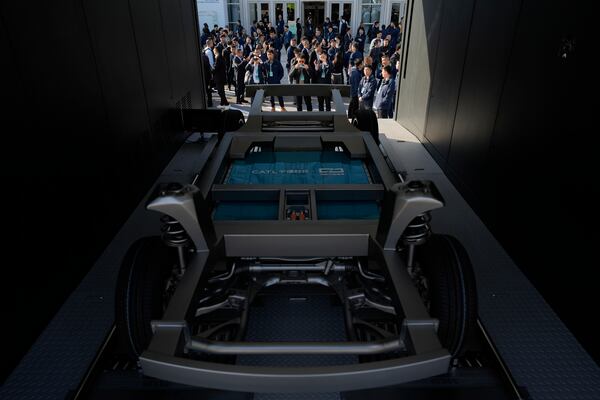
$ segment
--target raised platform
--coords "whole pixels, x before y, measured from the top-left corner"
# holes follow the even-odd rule
[[[511,375],[522,397],[536,399],[600,399],[600,369],[588,355],[451,184],[418,140],[394,121],[380,119],[380,131],[388,137],[382,140],[389,155],[396,160],[397,168],[407,170],[409,178],[429,179],[434,181],[446,201],[446,207],[433,212],[433,228],[436,232],[454,235],[466,246],[474,265],[478,286],[481,323]],[[0,390],[0,399],[56,399],[75,398],[80,384],[92,367],[113,326],[114,293],[117,274],[121,260],[129,244],[137,237],[156,233],[158,226],[158,216],[143,209],[144,199],[78,287],[72,294]],[[184,144],[160,177],[157,182],[191,182],[198,167],[208,155],[206,142]]]

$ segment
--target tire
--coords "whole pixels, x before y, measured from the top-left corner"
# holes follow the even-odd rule
[[[471,263],[466,251],[457,239],[446,235],[432,235],[425,244],[417,247],[417,258],[423,274],[427,278],[431,316],[439,320],[438,336],[442,345],[455,357],[463,355],[475,333],[477,328],[477,295],[474,275]]]
[[[243,114],[240,110],[230,109],[223,111],[221,115],[222,123],[222,128],[219,134],[219,140],[223,137],[226,132],[236,131],[242,127],[245,123],[245,120]]]
[[[381,143],[379,142],[379,132],[377,118],[376,114],[371,110],[357,110],[354,114],[352,124],[356,127],[361,131],[369,132],[377,144]]]
[[[170,250],[158,237],[147,237],[138,240],[130,247],[123,260],[117,282],[115,319],[117,336],[120,349],[131,359],[137,360],[142,352],[149,346],[152,336],[151,321],[162,317],[164,310],[164,291],[172,270],[173,260]]]

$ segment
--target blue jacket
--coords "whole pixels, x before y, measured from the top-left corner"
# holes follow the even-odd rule
[[[283,19],[282,20],[278,20],[276,24],[276,30],[279,35],[282,35],[284,31],[284,29],[285,23]]]
[[[391,29],[390,28],[389,33],[391,36],[390,47],[393,49],[395,49],[397,44],[399,40],[400,34],[400,29],[398,28],[394,28],[396,29]]]
[[[265,72],[267,76],[267,84],[280,84],[281,80],[284,76],[284,72],[282,64],[278,60],[274,60],[271,65],[267,60],[267,63],[263,64]]]
[[[312,40],[313,33],[313,24],[311,23],[306,23],[305,26],[305,36],[306,36],[310,39],[308,40]]]
[[[350,60],[351,65],[355,65],[354,64],[357,59],[363,59],[363,53],[359,51],[358,51],[354,53],[351,53],[349,62]]]
[[[391,78],[386,82],[382,79],[376,92],[375,98],[373,104],[373,108],[377,110],[392,110],[396,90],[395,79]]]
[[[342,39],[342,45],[345,50],[349,50],[350,48],[350,46],[353,41],[353,39],[351,35],[344,35]]]
[[[327,31],[325,34],[325,37],[328,43],[333,39],[335,39],[336,36],[335,31],[332,30],[331,32]]]
[[[360,80],[359,89],[359,95],[363,104],[365,108],[371,108],[373,104],[375,92],[377,87],[377,82],[374,76],[372,74],[367,80],[365,76]]]
[[[337,53],[341,51],[341,49],[332,47],[330,47],[327,51],[329,59],[329,61],[333,62]]]
[[[359,95],[359,88],[361,80],[363,76],[362,72],[358,69],[356,67],[352,67],[351,70],[349,79],[351,87],[351,97],[358,97]]]
[[[295,47],[289,46],[287,50],[287,56],[286,67],[289,71],[291,61],[295,56],[295,55],[294,51]]]
[[[287,30],[289,31],[284,34],[284,38],[283,41],[285,46],[287,47],[291,44],[290,43],[291,40],[294,36],[291,31]]]
[[[379,81],[383,79],[382,72],[382,67],[381,63],[380,63],[377,68],[376,75],[377,80]],[[397,71],[393,63],[392,66],[392,74],[391,79],[395,79],[397,74]]]
[[[345,51],[343,55],[343,59],[344,67],[348,69],[349,69],[353,67],[353,65],[350,65],[350,61],[351,51]]]

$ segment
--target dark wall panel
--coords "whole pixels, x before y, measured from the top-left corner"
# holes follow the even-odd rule
[[[436,0],[415,1],[410,10],[407,33],[410,43],[405,45],[404,56],[404,70],[400,77],[398,103],[397,120],[418,137],[423,138],[426,126],[427,112],[433,70],[436,63],[436,54],[442,17],[443,3]]]
[[[96,59],[103,91],[106,102],[111,129],[117,147],[129,146],[141,133],[149,130],[149,121],[143,83],[134,33],[128,3],[120,0],[110,0],[99,2],[92,0],[84,0],[84,6],[89,27],[90,36]]]
[[[448,156],[456,112],[466,49],[468,43],[474,0],[443,1],[443,16],[441,22],[439,40],[436,53],[436,62],[432,72],[433,74],[425,136],[438,153],[443,161],[447,160]]]
[[[600,193],[596,186],[588,183],[596,181],[597,161],[596,146],[590,145],[590,137],[585,134],[594,130],[582,123],[595,114],[588,114],[581,105],[589,88],[577,59],[577,52],[563,58],[560,50],[564,39],[582,37],[577,31],[581,25],[577,21],[573,4],[569,3],[525,1],[509,67],[489,155],[491,168],[488,180],[499,182],[510,182],[511,191],[519,195],[503,197],[501,202],[496,200],[501,189],[487,188],[486,204],[496,209],[495,232],[503,244],[555,310],[596,360],[600,360],[600,347],[597,341],[599,330],[590,325],[586,305],[597,303],[597,282],[595,269],[587,268],[589,261],[597,258],[596,252],[598,212],[586,206],[587,199],[597,198]],[[514,221],[528,221],[515,230]]]
[[[14,140],[14,145],[37,142],[41,145],[30,149],[31,162],[23,165],[22,170],[62,173],[70,168],[72,163],[81,163],[80,153],[70,152],[58,158],[52,156],[51,148],[71,148],[71,141],[81,139],[81,129],[89,127],[87,140],[91,143],[97,143],[96,138],[100,128],[104,125],[105,117],[102,95],[98,82],[92,50],[89,43],[85,21],[80,5],[75,2],[41,3],[32,13],[32,5],[25,2],[2,2],[0,8],[8,38],[12,45],[15,65],[19,67],[19,75],[23,79],[24,115],[17,123],[26,122],[31,130],[28,135],[19,134]],[[56,122],[62,124],[60,135],[48,128]],[[45,124],[46,130],[33,128]]]
[[[2,110],[1,114],[3,123],[10,118],[14,118],[17,121],[21,119],[23,126],[28,122],[20,116],[26,102],[26,94],[30,91],[24,84],[20,70],[13,53],[13,47],[8,34],[1,11],[0,14],[0,88],[0,98]],[[4,135],[5,145],[0,147],[0,160],[5,160],[9,159],[10,153],[11,142],[16,139],[14,132],[6,132]],[[0,161],[0,166],[4,166],[4,162]]]
[[[148,1],[84,1],[34,2],[4,1],[0,3],[0,85],[2,136],[0,140],[0,173],[5,190],[0,197],[4,232],[11,232],[0,243],[1,264],[5,266],[0,284],[0,302],[6,305],[4,317],[23,329],[7,332],[10,345],[3,354],[0,384],[86,273],[157,176],[186,135],[170,125],[166,115],[188,91],[193,99],[201,99],[199,79],[198,62],[192,58],[197,37],[187,37],[196,15],[182,13],[182,2]]]
[[[182,24],[184,31],[185,45],[187,55],[186,59],[189,66],[186,70],[186,80],[188,87],[198,88],[202,87],[200,68],[201,60],[199,51],[200,47],[197,21],[195,16],[197,13],[194,0],[180,0],[182,20]],[[204,96],[192,96],[191,102],[193,108],[200,108],[204,107]]]
[[[172,87],[167,56],[166,43],[163,33],[161,15],[158,0],[130,0],[131,20],[135,36],[148,107],[151,121],[155,121],[161,118],[166,111],[175,105],[172,99]]]
[[[159,0],[166,40],[169,44],[167,51],[173,88],[173,100],[177,101],[183,97],[187,91],[188,86],[187,77],[188,63],[190,62],[186,48],[186,41],[184,31],[182,24],[183,20],[181,6],[179,1],[165,0]]]
[[[448,162],[449,166],[457,173],[467,186],[474,188],[480,185],[496,117],[499,101],[502,91],[520,7],[522,0],[507,0],[498,2],[478,1],[475,6],[471,28],[471,32],[456,115]]]
[[[600,361],[600,347],[597,343],[598,329],[590,326],[585,306],[597,303],[595,269],[587,268],[589,260],[596,260],[598,211],[587,201],[600,197],[596,174],[597,146],[591,145],[594,129],[590,123],[597,113],[586,99],[591,91],[588,79],[594,72],[584,70],[581,54],[591,48],[579,17],[585,14],[593,15],[584,5],[558,1],[513,0],[507,1],[444,1],[443,14],[439,29],[433,24],[424,24],[429,30],[411,40],[410,46],[428,44],[422,37],[440,37],[437,49],[408,50],[414,54],[435,54],[430,93],[424,143],[457,187],[517,263],[595,359]],[[399,104],[422,104],[422,99],[400,89]],[[404,125],[422,140],[424,136],[417,124]],[[414,83],[427,81],[409,68],[407,72]],[[424,21],[438,21],[436,10],[429,18],[424,7]],[[420,108],[412,106],[405,109],[420,117]],[[400,122],[411,121],[399,109]],[[415,5],[426,4],[425,0],[415,0]],[[468,8],[473,4],[471,19]]]

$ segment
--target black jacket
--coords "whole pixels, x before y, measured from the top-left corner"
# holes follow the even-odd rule
[[[301,82],[301,77],[305,78],[303,80],[304,84],[306,84],[310,83],[310,75],[308,66],[305,67],[307,68],[295,68],[296,64],[294,62],[291,71],[290,69],[289,77],[289,81],[293,83],[297,83],[297,84]]]
[[[227,63],[224,57],[221,55],[216,58],[214,71],[213,72],[213,77],[216,85],[226,84],[226,69],[227,69],[226,65]]]
[[[315,83],[327,84],[331,84],[331,74],[333,70],[333,65],[329,62],[324,64],[320,64],[320,69],[313,69],[313,75],[312,82]]]
[[[244,82],[245,75],[247,64],[248,66],[248,61],[243,58],[241,58],[237,56],[235,56],[233,60],[233,65],[235,73],[236,81],[241,84]]]
[[[267,76],[267,84],[280,84],[282,79],[284,75],[283,65],[278,60],[274,60],[271,65],[268,61],[264,64],[264,69]]]
[[[250,71],[250,84],[264,84],[265,82],[265,74],[264,65],[260,64],[257,66],[253,64],[248,63],[248,64],[245,70]],[[259,67],[259,82],[255,82],[254,79],[254,71],[255,67]]]

